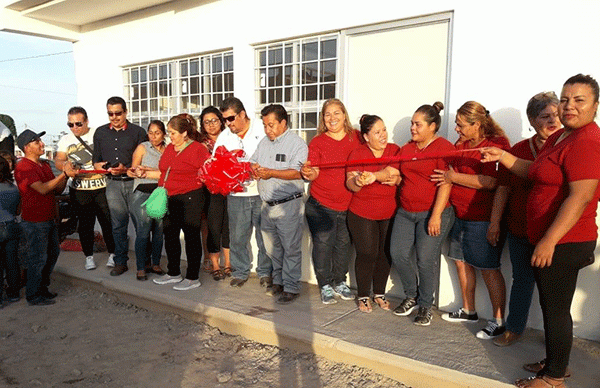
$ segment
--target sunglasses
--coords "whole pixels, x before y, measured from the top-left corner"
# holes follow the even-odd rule
[[[119,116],[123,115],[124,112],[122,111],[118,112],[107,112],[108,116],[111,117],[115,116],[119,117]]]
[[[85,124],[82,122],[78,122],[72,123],[68,122],[67,125],[69,128],[73,128],[74,126],[81,127]]]
[[[224,117],[224,121],[225,119],[227,122],[231,122],[234,121],[237,115],[236,113],[236,115],[228,116],[229,117]]]

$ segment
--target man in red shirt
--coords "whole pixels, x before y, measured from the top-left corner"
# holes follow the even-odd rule
[[[65,163],[63,173],[55,177],[48,162],[39,160],[44,153],[44,144],[41,138],[46,132],[36,133],[26,128],[17,138],[17,144],[26,156],[17,163],[15,170],[15,179],[21,196],[22,212],[22,220],[21,225],[27,245],[26,254],[27,275],[26,298],[29,304],[34,306],[54,304],[55,293],[49,292],[50,277],[60,251],[56,218],[55,194],[62,192],[65,187],[68,177],[74,177],[77,172],[70,163]]]

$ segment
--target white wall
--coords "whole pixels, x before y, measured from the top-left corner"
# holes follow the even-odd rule
[[[200,6],[183,6],[179,9],[169,8],[190,2],[174,2],[137,15],[133,14],[113,22],[84,29],[78,42],[74,44],[79,95],[77,101],[89,111],[92,125],[97,126],[107,121],[104,103],[109,96],[122,94],[121,66],[161,59],[234,48],[235,95],[243,100],[249,112],[254,108],[253,45],[262,42],[315,34],[352,27],[448,11],[454,11],[451,46],[450,100],[446,111],[450,124],[454,121],[453,112],[467,100],[477,100],[485,105],[508,133],[512,143],[530,134],[524,110],[530,96],[545,89],[559,92],[563,81],[570,76],[580,72],[600,78],[600,24],[597,19],[600,12],[600,1],[573,1],[554,7],[545,2],[505,1],[501,2],[457,1],[400,2],[396,0],[364,1],[325,1],[223,0],[205,2]],[[576,335],[600,341],[600,301],[593,297],[599,294],[599,263],[582,270],[573,309]],[[457,308],[460,302],[455,270],[442,260],[440,306],[443,310]],[[491,315],[487,294],[480,278],[477,295],[478,310],[483,317]],[[305,279],[314,280],[310,266],[310,251],[306,240],[303,273]],[[529,324],[541,329],[541,317],[536,298]],[[390,281],[392,292],[401,293],[395,273]],[[505,253],[503,261],[505,276],[509,279],[510,265]],[[447,130],[451,141],[457,140],[451,125]],[[414,108],[431,101],[413,101]],[[418,65],[419,57],[410,58]]]

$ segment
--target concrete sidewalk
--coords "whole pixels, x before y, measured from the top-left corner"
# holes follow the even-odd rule
[[[156,275],[151,274],[149,281],[141,282],[135,279],[135,260],[129,259],[130,270],[119,277],[111,277],[105,264],[108,254],[95,254],[98,269],[91,271],[83,270],[84,259],[81,252],[61,252],[54,275],[62,281],[93,288],[116,295],[123,301],[133,303],[146,309],[174,312],[192,320],[207,323],[229,334],[239,335],[263,343],[292,348],[302,352],[311,352],[336,361],[367,367],[415,388],[442,387],[510,387],[514,380],[532,375],[522,369],[521,364],[542,360],[545,356],[543,332],[528,329],[520,342],[507,348],[495,347],[492,342],[477,339],[474,334],[486,324],[483,320],[475,324],[454,324],[443,321],[435,310],[432,324],[426,328],[412,325],[412,317],[399,317],[375,307],[372,314],[360,313],[353,301],[340,301],[333,305],[322,305],[317,286],[304,284],[299,298],[287,307],[276,304],[273,298],[265,295],[256,278],[252,278],[241,288],[231,288],[228,280],[216,282],[206,273],[201,274],[202,287],[189,291],[174,291],[171,285],[158,286],[151,281]],[[600,388],[600,343],[575,338],[571,358],[572,377],[566,381],[570,388]],[[392,307],[397,306],[398,300],[392,300]]]

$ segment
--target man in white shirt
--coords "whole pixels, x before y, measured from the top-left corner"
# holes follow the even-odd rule
[[[251,181],[245,188],[243,192],[229,194],[227,201],[230,235],[231,264],[233,268],[231,284],[232,287],[241,287],[247,280],[250,272],[252,260],[249,241],[252,234],[252,228],[255,228],[255,238],[258,245],[258,260],[256,271],[262,287],[268,287],[272,285],[272,263],[265,250],[260,230],[260,218],[262,201],[258,192],[256,181]],[[258,120],[251,122],[241,101],[234,97],[229,97],[223,101],[220,107],[227,124],[228,128],[221,133],[215,142],[214,151],[220,146],[225,146],[228,151],[242,149],[245,154],[241,161],[248,161],[255,151],[259,143],[265,135],[262,123]]]

